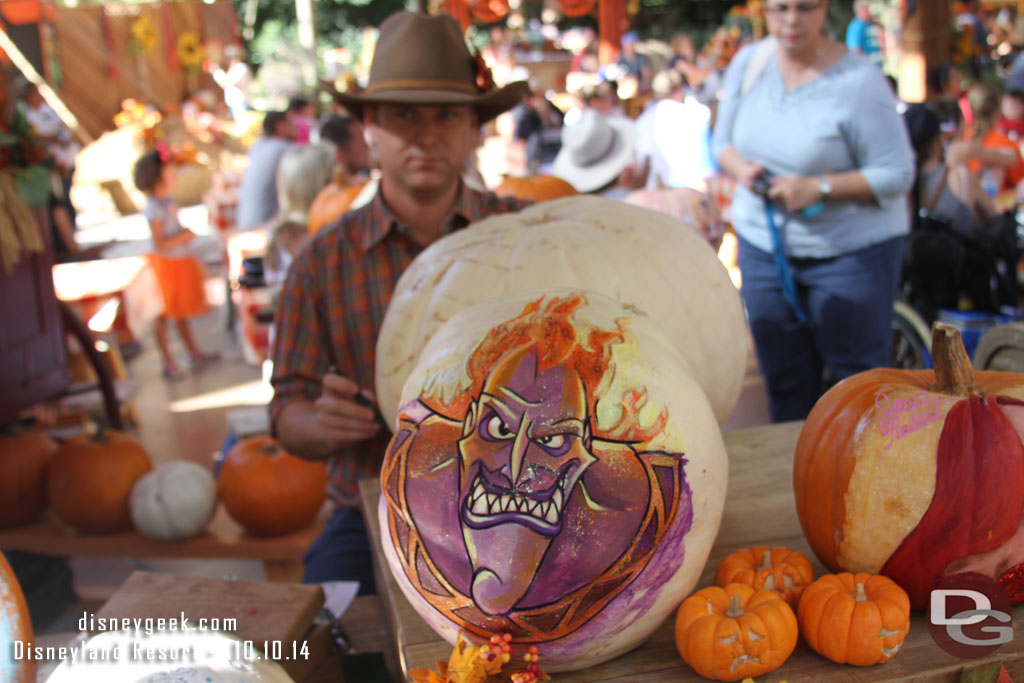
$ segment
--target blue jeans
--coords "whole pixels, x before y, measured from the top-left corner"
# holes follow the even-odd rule
[[[771,417],[774,422],[804,419],[825,390],[823,370],[828,368],[831,381],[837,382],[859,372],[876,367],[887,367],[890,362],[892,309],[898,290],[907,237],[901,236],[853,252],[826,259],[790,258],[798,298],[808,318],[808,323],[799,324],[782,292],[770,253],[762,251],[739,239],[738,264],[742,273],[742,294],[747,310],[761,371],[768,389]]]
[[[329,581],[356,581],[360,583],[358,595],[375,594],[375,585],[370,544],[362,514],[358,508],[340,507],[334,510],[323,531],[303,556],[305,569],[302,583],[317,583]]]

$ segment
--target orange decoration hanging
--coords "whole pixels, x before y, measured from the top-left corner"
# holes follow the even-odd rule
[[[22,25],[35,23],[39,23],[42,19],[42,3],[38,0],[4,0],[0,5],[0,16],[8,23],[12,25]]]
[[[557,0],[556,4],[560,12],[567,17],[577,18],[588,14],[592,12],[595,4],[594,0]]]
[[[467,4],[473,16],[479,21],[485,23],[495,23],[505,18],[508,14],[509,8],[507,0],[473,0]]]
[[[621,37],[628,28],[629,22],[626,12],[625,0],[601,0],[598,7],[600,40],[599,57],[601,64],[607,64],[617,59],[620,49]]]
[[[468,28],[471,22],[469,14],[469,8],[466,0],[444,0],[443,7],[443,11],[449,14],[458,21],[460,27],[463,32]]]

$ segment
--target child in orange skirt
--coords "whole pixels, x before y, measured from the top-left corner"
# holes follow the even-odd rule
[[[175,182],[176,166],[156,149],[141,156],[134,167],[134,181],[139,190],[147,194],[145,214],[150,224],[155,251],[147,255],[164,297],[165,310],[155,323],[156,338],[164,361],[163,375],[168,378],[179,378],[182,374],[171,352],[167,328],[168,319],[175,321],[177,330],[189,353],[193,367],[216,359],[220,354],[202,352],[196,344],[191,331],[189,319],[205,314],[209,308],[205,297],[203,268],[187,247],[195,240],[195,234],[181,225],[177,215],[177,207],[170,195]]]

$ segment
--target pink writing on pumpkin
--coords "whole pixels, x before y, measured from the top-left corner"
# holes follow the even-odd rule
[[[947,404],[957,401],[957,397],[921,392],[914,395],[893,400],[884,392],[879,392],[875,398],[875,407],[879,414],[879,430],[882,435],[889,437],[884,449],[889,449],[894,442],[938,420],[943,419],[948,411]]]

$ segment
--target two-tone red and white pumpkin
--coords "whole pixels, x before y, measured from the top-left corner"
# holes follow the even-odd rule
[[[420,254],[400,278],[385,316],[377,343],[375,388],[382,415],[393,426],[403,385],[427,340],[447,319],[470,306],[508,293],[547,290],[564,287],[599,293],[653,318],[678,348],[691,373],[706,394],[720,423],[728,417],[739,395],[746,367],[747,331],[740,297],[715,253],[694,229],[666,214],[594,196],[577,196],[545,202],[516,213],[492,217],[440,239]]]
[[[453,644],[460,631],[479,642],[498,632],[511,633],[513,645],[537,646],[546,671],[583,668],[622,654],[648,637],[696,585],[716,535],[724,502],[728,464],[719,427],[703,391],[673,340],[645,313],[592,292],[561,290],[545,293],[506,294],[455,314],[432,336],[405,384],[397,426],[384,463],[379,511],[384,552],[400,588],[427,623]]]
[[[929,592],[941,578],[976,572],[1002,583],[1014,602],[1024,601],[1024,444],[1024,374],[972,370],[956,328],[938,324],[932,341],[936,370],[872,369],[838,383],[819,400],[803,426],[795,456],[793,482],[799,520],[811,547],[829,570],[886,574],[906,590],[915,609],[927,607]]]

